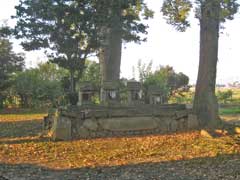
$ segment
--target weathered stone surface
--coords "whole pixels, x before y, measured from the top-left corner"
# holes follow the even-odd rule
[[[75,118],[79,117],[79,113],[71,111],[63,111],[62,110],[61,115],[67,117]]]
[[[193,105],[191,104],[186,104],[186,109],[192,109],[193,107]]]
[[[188,117],[188,125],[187,125],[189,129],[193,128],[197,128],[199,125],[198,119],[196,115],[192,114],[189,114]]]
[[[149,130],[154,129],[158,127],[158,125],[154,119],[150,117],[133,117],[129,118],[115,118],[103,119],[99,120],[99,123],[103,129],[107,130],[118,131],[128,131],[145,130]]]
[[[84,127],[90,130],[96,131],[98,129],[98,125],[96,120],[94,119],[86,119],[83,123],[83,127]]]
[[[92,117],[97,118],[104,118],[108,117],[108,113],[107,110],[97,110],[93,111],[90,111],[85,113],[85,117],[88,118],[94,118]]]
[[[67,118],[61,117],[54,119],[54,122],[52,130],[52,139],[55,140],[70,140],[72,138],[71,133],[71,120]]]
[[[169,132],[169,125],[165,124],[167,125],[164,125],[159,128],[161,130],[158,132],[164,133]]]
[[[175,113],[176,119],[180,119],[188,116],[188,112],[185,110],[181,110],[183,111],[176,111]]]
[[[75,107],[68,109],[63,109],[59,115],[60,115],[54,126],[53,139],[66,140],[73,138],[87,138],[112,136],[117,135],[117,136],[132,135],[140,134],[161,133],[175,132],[181,130],[185,130],[197,127],[198,125],[197,117],[192,114],[188,115],[191,111],[187,110],[185,106],[179,105],[147,105],[125,106],[121,106],[87,106]]]
[[[170,123],[171,129],[169,129],[173,132],[177,131],[178,129],[177,130],[178,126],[178,122],[175,120],[171,121],[171,125]]]
[[[78,135],[83,138],[88,138],[90,134],[88,130],[86,128],[82,127],[81,126],[78,130]]]
[[[156,123],[158,124],[158,128],[160,132],[168,132],[170,128],[170,123],[172,119],[168,117],[156,117],[154,118]]]
[[[182,118],[183,119],[179,119],[178,122],[178,130],[182,130],[180,131],[185,130],[187,129],[187,125],[186,120]]]

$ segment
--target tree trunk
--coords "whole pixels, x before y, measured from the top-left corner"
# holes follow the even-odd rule
[[[102,27],[102,32],[104,35],[104,40],[100,54],[100,65],[102,76],[102,82],[107,81],[115,81],[119,80],[120,76],[121,55],[122,47],[122,35],[121,14],[121,1],[117,0],[118,1],[112,1],[109,5],[109,9],[108,11],[110,19],[109,20],[109,24],[104,27]]]
[[[113,8],[109,10],[111,21],[110,26],[106,26],[101,28],[102,34],[104,34],[104,39],[101,45],[101,47],[99,55],[100,68],[101,78],[101,85],[105,82],[115,82],[119,81],[120,77],[121,56],[122,50],[122,38],[121,15],[121,10],[120,1],[113,1],[113,4],[109,7]],[[101,100],[103,100],[103,93],[104,93],[102,88],[101,91]]]
[[[107,81],[115,81],[119,80],[120,76],[121,57],[122,45],[121,34],[122,33],[111,30],[110,30],[108,39],[106,41],[106,46],[104,46],[101,50],[99,59],[100,63],[100,67],[102,78],[101,77],[102,82]]]
[[[4,103],[4,98],[0,93],[0,109],[3,109],[4,108],[3,101]]]
[[[218,50],[219,28],[219,17],[220,5],[218,1],[212,0],[207,0],[202,3],[201,8],[200,31],[200,56],[198,76],[196,87],[194,102],[194,111],[197,115],[201,126],[215,126],[219,121],[218,110],[218,106],[217,99],[215,93],[216,78],[218,55]]]
[[[70,70],[70,93],[75,93],[75,88],[74,75],[74,71]]]

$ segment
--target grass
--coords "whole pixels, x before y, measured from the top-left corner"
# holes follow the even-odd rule
[[[231,108],[221,108],[219,111],[220,115],[235,115],[240,114],[240,107],[233,107]]]
[[[41,131],[41,125],[44,114],[32,114],[28,115],[1,115],[0,128],[0,162],[8,164],[33,164],[56,169],[62,169],[88,167],[122,165],[155,162],[160,162],[180,160],[185,160],[209,157],[217,157],[220,155],[233,155],[240,154],[240,143],[236,136],[226,136],[210,139],[203,138],[198,131],[164,135],[150,135],[142,137],[105,138],[94,139],[90,140],[80,140],[57,142],[50,141],[47,137],[43,138],[38,135]]]
[[[47,113],[49,111],[46,109],[39,109],[23,108],[10,108],[6,109],[0,109],[0,115],[28,115],[43,114]]]
[[[169,103],[177,103],[192,104],[193,102],[194,95],[195,89],[191,88],[190,91],[183,93],[181,94],[185,96],[179,96],[179,95],[175,97],[171,97],[169,101]],[[216,89],[216,93],[217,95],[219,91],[224,92],[230,90],[233,92],[233,95],[231,99],[228,99],[226,103],[229,104],[240,104],[240,89],[233,88],[233,89],[218,88]],[[224,102],[220,102],[218,103],[222,103]]]
[[[16,121],[21,121],[36,120],[42,120],[44,116],[48,115],[43,113],[41,114],[0,114],[0,123],[2,122],[13,121],[18,122]]]

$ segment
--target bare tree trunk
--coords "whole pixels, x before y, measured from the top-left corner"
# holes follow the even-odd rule
[[[101,81],[101,85],[105,82],[115,82],[119,81],[120,77],[121,56],[122,50],[122,38],[121,15],[121,5],[120,1],[112,1],[111,8],[109,11],[110,14],[111,20],[110,26],[106,27],[102,27],[102,34],[103,32],[105,38],[104,39],[102,43],[102,48],[100,49],[99,58],[100,65]],[[101,100],[103,100],[103,89],[101,89]]]
[[[219,121],[218,110],[218,106],[217,99],[215,93],[216,78],[218,55],[218,50],[219,28],[219,16],[220,6],[219,1],[213,0],[207,0],[202,3],[201,8],[200,31],[200,56],[198,76],[195,95],[194,102],[194,110],[198,117],[201,126],[208,126],[206,125],[212,126],[216,125]]]
[[[101,77],[102,82],[107,81],[114,81],[119,80],[120,76],[121,56],[122,46],[121,33],[113,30],[110,30],[108,38],[106,44],[101,50],[99,59],[100,61],[100,67],[102,78]]]
[[[102,48],[100,57],[100,61],[102,76],[102,81],[114,81],[119,80],[120,76],[121,55],[122,47],[122,35],[121,14],[121,1],[119,0],[114,0],[116,1],[112,1],[109,5],[109,16],[111,17],[109,20],[109,26],[103,27],[102,28],[103,32],[101,33],[105,34],[105,41]]]

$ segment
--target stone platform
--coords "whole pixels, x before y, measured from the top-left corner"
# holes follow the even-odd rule
[[[126,106],[77,106],[65,109],[59,109],[57,114],[54,118],[52,129],[52,138],[55,140],[67,140],[83,138],[113,137],[123,136],[168,133],[193,129],[198,127],[198,122],[196,116],[192,114],[191,110],[186,109],[185,105],[174,104],[170,105],[148,105]]]

